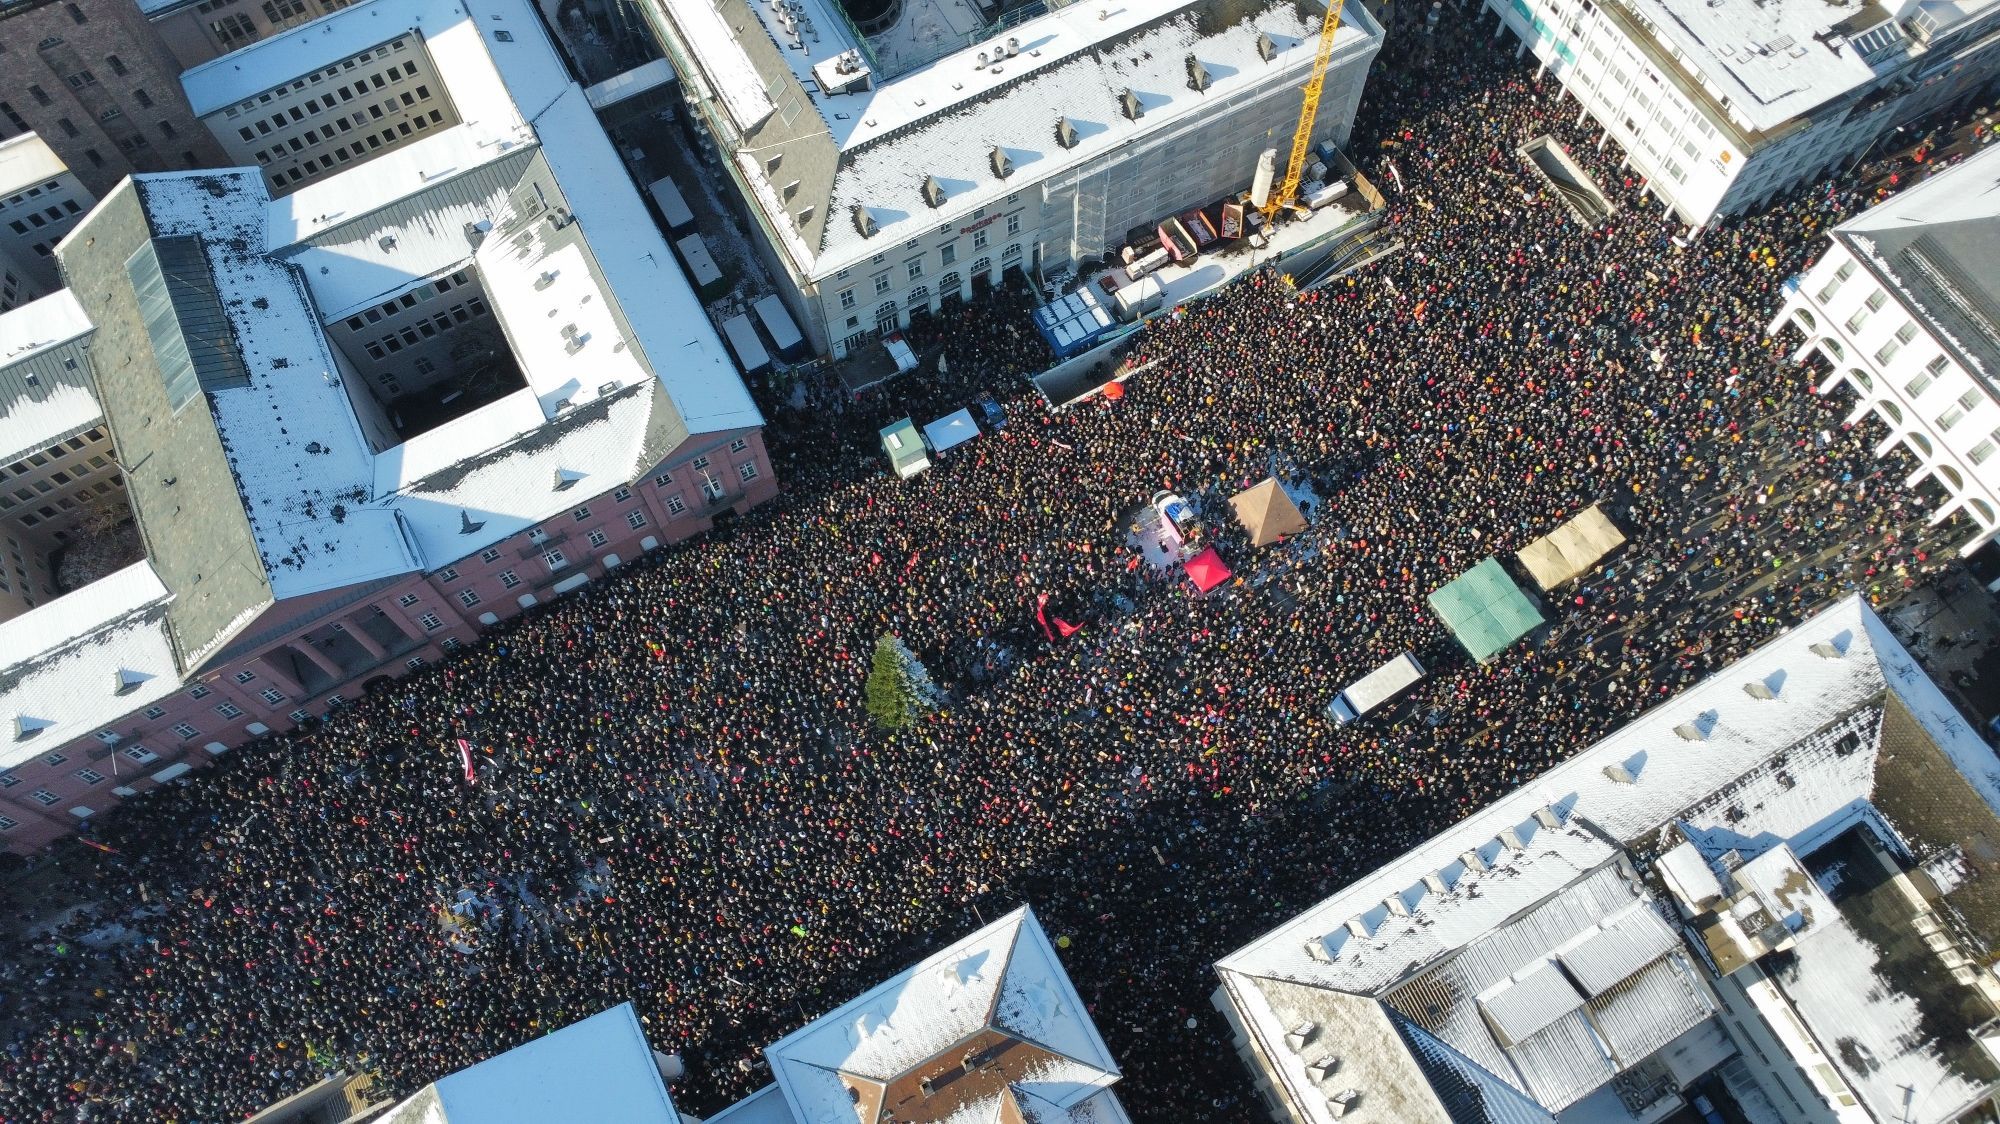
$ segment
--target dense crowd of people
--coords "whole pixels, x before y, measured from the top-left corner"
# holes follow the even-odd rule
[[[1785,279],[1862,196],[1830,182],[1686,238],[1558,96],[1479,27],[1441,28],[1421,66],[1402,36],[1376,68],[1351,151],[1390,192],[1391,257],[1309,293],[1268,269],[1145,330],[1125,397],[1051,413],[1022,381],[1049,358],[1004,293],[911,328],[948,362],[854,400],[829,383],[769,412],[784,496],[728,528],[639,562],[302,732],[275,737],[94,825],[101,903],[52,936],[8,947],[7,1016],[20,1029],[0,1054],[0,1122],[236,1120],[335,1069],[372,1072],[399,1093],[629,997],[657,1047],[687,1056],[686,1107],[709,1112],[768,1080],[756,1049],[1017,901],[1035,904],[1126,1074],[1121,1097],[1136,1120],[1252,1122],[1255,1100],[1207,1001],[1211,960],[1850,590],[1887,601],[1940,567],[1964,526],[1926,527],[1928,511],[1835,401],[1764,330]],[[1631,542],[1548,606],[1549,629],[1481,667],[1455,648],[1423,598],[1488,555],[1506,556],[1591,503],[1604,504]],[[1130,512],[1160,488],[1191,498],[1239,578],[1203,597],[1127,547]],[[874,431],[891,418],[960,406],[985,389],[1010,419],[909,482],[886,474]],[[898,633],[952,697],[931,719],[892,734],[870,729],[861,700],[870,650],[883,632]],[[1582,227],[1521,164],[1513,147],[1542,132],[1563,138],[1620,206],[1608,223]],[[1278,546],[1253,549],[1220,503],[1273,471],[1309,501],[1314,526]],[[1385,714],[1337,728],[1322,708],[1347,681],[1409,649],[1433,674]],[[1038,595],[1080,631],[1053,639],[1035,620]],[[94,951],[77,936],[115,923],[132,938]],[[461,776],[456,739],[476,747],[477,784]]]

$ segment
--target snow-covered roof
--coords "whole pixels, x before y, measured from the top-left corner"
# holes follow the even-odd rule
[[[839,173],[835,177],[822,247],[826,267],[849,263],[1003,200],[1020,186],[1089,160],[1250,87],[1272,70],[1305,66],[1313,54],[1320,19],[1289,0],[1261,4],[1248,17],[1215,29],[1206,4],[1174,0],[1117,5],[1101,20],[1099,5],[1074,4],[1010,30],[1021,52],[985,69],[974,64],[980,48],[969,48],[872,91],[821,98],[822,109],[849,115]],[[1376,48],[1381,33],[1362,8],[1350,5],[1336,34],[1336,60]],[[1190,90],[1186,58],[1197,57],[1210,79],[1204,91]],[[934,177],[946,196],[944,205],[933,209],[923,197],[926,177]],[[1130,89],[1144,110],[1136,122],[1124,116],[1119,97]],[[877,232],[864,237],[852,216],[855,206],[866,208]],[[1073,148],[1057,142],[1057,118],[1066,116],[1075,133]],[[1002,150],[1013,172],[1002,180],[993,167],[994,149]],[[1277,49],[1269,62],[1259,55],[1260,34]]]
[[[598,1121],[622,1124],[681,1124],[635,1011],[628,1001],[440,1079],[389,1111],[384,1124],[548,1124],[553,1121]]]
[[[1882,283],[1894,290],[1900,303],[1972,374],[2000,392],[2000,279],[1992,265],[2000,256],[2000,148],[1988,147],[1959,165],[1924,180],[1838,226],[1834,232]]]
[[[73,354],[79,366],[64,379],[37,374],[32,384],[26,377],[0,379],[0,426],[0,464],[8,463],[26,452],[101,423],[104,414],[83,367],[83,355]],[[0,314],[0,372],[88,335],[93,327],[70,291],[62,290]]]
[[[1657,37],[1683,52],[1685,63],[1711,82],[1745,130],[1766,131],[1875,79],[1876,71],[1855,48],[1824,42],[1831,27],[1864,12],[1875,0],[1626,0],[1628,6],[1649,20]]]
[[[525,373],[547,405],[563,398],[580,405],[611,383],[621,389],[650,374],[662,383],[692,434],[756,427],[763,421],[733,362],[579,87],[573,86],[533,119],[544,158],[561,186],[582,245],[565,248],[552,238],[536,241],[556,248],[554,260],[539,260],[500,240],[482,247],[478,261]],[[534,331],[526,330],[529,318],[508,316],[509,307],[533,309]],[[585,342],[576,348],[560,331],[574,323]]]
[[[0,313],[0,368],[24,361],[33,355],[89,333],[94,328],[78,301],[66,288]]]
[[[534,525],[651,467],[648,463],[648,428],[660,404],[647,388],[635,387],[571,410],[551,421],[544,418],[530,390],[522,390],[382,454],[376,486],[383,497],[381,508],[402,522],[427,569],[445,565]]]
[[[670,61],[664,58],[657,58],[609,77],[586,88],[586,96],[593,109],[600,111],[639,94],[676,81],[677,77]]]
[[[296,597],[414,570],[418,563],[391,516],[365,507],[375,478],[372,450],[341,384],[339,372],[303,286],[286,264],[263,253],[265,186],[255,169],[134,176],[156,237],[198,236],[248,378],[248,386],[210,388],[210,404],[275,598]]]
[[[0,624],[0,650],[8,661],[0,667],[0,769],[11,768],[76,738],[105,728],[131,712],[173,693],[182,683],[164,618],[169,592],[149,563],[141,561]]]
[[[912,1096],[951,1098],[951,1106],[930,1105],[924,1109],[942,1120],[947,1107],[953,1120],[993,1120],[1003,1097],[1077,1123],[1113,1124],[1108,1088],[1118,1077],[1115,1063],[1033,914],[1024,907],[964,938],[766,1048],[766,1057],[797,1124],[876,1124],[887,1100],[899,1118],[911,1118],[895,1099],[907,1085]],[[1004,1081],[980,1083],[972,1072],[929,1090],[930,1078],[960,1073],[961,1053],[976,1050],[989,1057],[1007,1056]]]
[[[1880,725],[1884,692],[1895,698],[1988,810],[2000,809],[2000,764],[1873,612],[1856,596],[1841,602],[1219,961],[1216,967],[1238,997],[1274,983],[1382,999],[1457,1054],[1558,1108],[1588,1092],[1578,1068],[1597,1051],[1585,1038],[1525,1061],[1520,1041],[1496,1051],[1478,1040],[1484,1030],[1460,1019],[1496,967],[1479,958],[1560,903],[1581,898],[1596,903],[1579,913],[1563,905],[1560,916],[1612,918],[1649,899],[1625,869],[1624,848],[1652,846],[1664,826],[1675,823],[1698,845],[1752,857],[1783,842],[1807,852],[1858,822],[1882,823],[1871,809],[1884,759],[1868,736]],[[1663,959],[1641,973],[1653,998],[1616,1016],[1635,1040],[1693,1025],[1703,1013],[1669,999],[1680,993]],[[1509,1016],[1529,1042],[1573,1017],[1543,1023],[1550,997],[1524,995]],[[1277,1068],[1315,1123],[1333,1120],[1301,1063]],[[1556,956],[1589,926],[1564,922],[1540,934]],[[1421,993],[1456,995],[1429,1020],[1422,1005],[1398,1001]],[[1470,971],[1480,979],[1438,991],[1435,974]],[[1279,1043],[1291,1026],[1256,1025],[1260,1038]],[[1916,1053],[1944,1081],[1951,1068],[1935,1054]],[[1637,947],[1632,938],[1601,946],[1622,955]],[[1593,997],[1586,997],[1599,1036],[1606,1030]],[[1259,1006],[1239,999],[1238,1005],[1255,1024]],[[1865,975],[1848,986],[1866,990]]]
[[[706,1119],[706,1124],[799,1124],[778,1084],[765,1086]]]
[[[35,133],[30,132],[0,142],[0,197],[28,187],[40,185],[66,173],[68,168],[58,155]]]

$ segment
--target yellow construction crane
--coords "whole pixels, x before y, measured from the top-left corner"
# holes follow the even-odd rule
[[[1303,91],[1303,104],[1293,139],[1289,161],[1281,184],[1272,195],[1266,212],[1273,215],[1295,203],[1305,167],[1312,132],[1329,63],[1345,0],[1329,0],[1317,43],[1312,70]]]

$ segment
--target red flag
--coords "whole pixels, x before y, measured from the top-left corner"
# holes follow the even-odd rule
[[[907,572],[915,567],[918,563],[920,551],[913,551],[907,563],[905,568]]]
[[[116,855],[121,854],[119,851],[105,844],[85,838],[79,838],[78,841],[89,847],[96,849],[105,853]]]
[[[468,784],[475,784],[477,779],[469,742],[461,737],[457,742],[463,765],[465,779]]]
[[[1036,617],[1045,634],[1052,644],[1055,640],[1055,637],[1049,626],[1044,609],[1050,596],[1046,592],[1037,594],[1036,605]]]
[[[1057,616],[1054,620],[1056,628],[1062,637],[1066,638],[1080,630],[1083,626],[1067,622]]]
[[[1137,569],[1141,561],[1140,557],[1135,555],[1127,563],[1126,568],[1129,572]]]

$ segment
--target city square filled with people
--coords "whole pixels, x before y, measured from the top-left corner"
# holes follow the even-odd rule
[[[1964,525],[1939,524],[1864,426],[1765,330],[1782,286],[1878,184],[1828,181],[1687,238],[1549,80],[1471,19],[1393,37],[1373,73],[1350,153],[1389,196],[1386,259],[1306,293],[1270,269],[1160,318],[1137,338],[1125,394],[1052,412],[1025,379],[1052,362],[1014,294],[997,294],[914,326],[912,342],[947,361],[853,398],[825,376],[796,404],[766,402],[782,498],[711,534],[662,550],[301,731],[273,737],[92,825],[92,905],[53,933],[7,937],[0,1121],[240,1120],[332,1071],[369,1072],[398,1094],[629,997],[657,1048],[685,1056],[682,1107],[706,1114],[770,1080],[757,1049],[1016,902],[1034,905],[1123,1069],[1121,1099],[1137,1120],[1249,1124],[1261,1111],[1208,998],[1214,957],[1556,762],[1833,599],[1857,591],[1884,605],[1951,565]],[[1505,556],[1598,502],[1630,539],[1604,566],[1549,600],[1547,632],[1480,667],[1455,648],[1424,597],[1491,554]],[[1161,489],[1192,498],[1238,578],[1203,596],[1126,545],[1131,511]],[[875,431],[898,416],[935,417],[983,390],[997,397],[1009,420],[908,482],[887,473]],[[871,729],[862,698],[872,648],[884,632],[898,634],[950,696],[936,714],[900,732]],[[1561,138],[1620,208],[1601,226],[1582,227],[1513,152],[1543,132]],[[1343,685],[1404,650],[1418,653],[1432,674],[1385,716],[1337,727],[1323,709]],[[1309,531],[1254,549],[1222,501],[1274,472],[1308,500]],[[1036,620],[1041,594],[1049,615],[1081,627],[1059,636]]]

